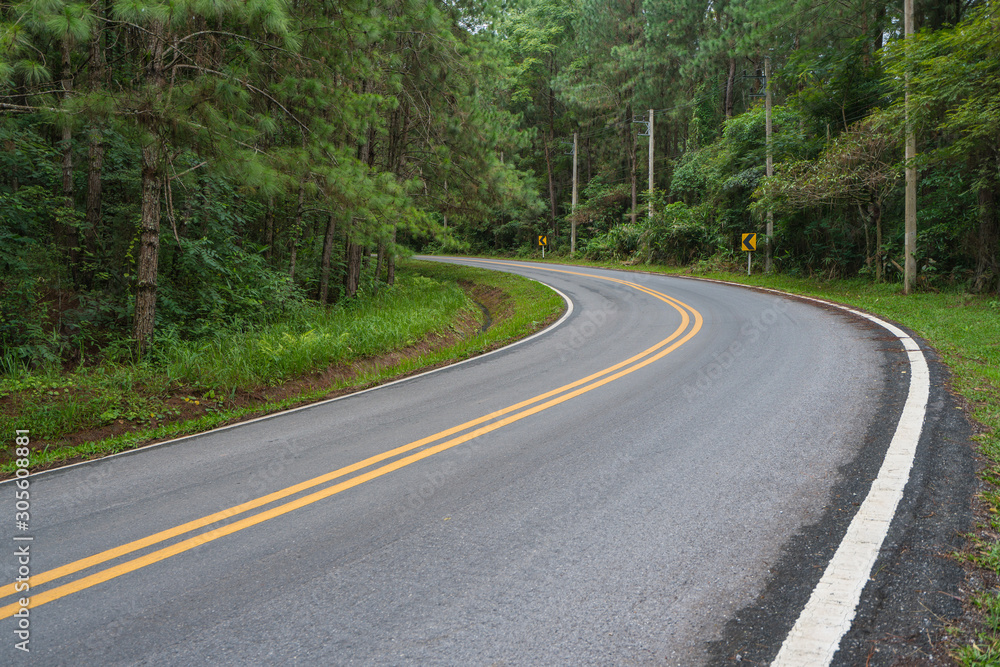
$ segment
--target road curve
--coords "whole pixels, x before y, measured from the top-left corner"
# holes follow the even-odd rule
[[[903,347],[884,331],[850,314],[771,294],[712,283],[598,270],[490,263],[548,283],[572,299],[574,311],[560,326],[514,348],[382,388],[260,421],[30,478],[31,526],[23,535],[7,520],[0,534],[6,542],[30,535],[30,652],[32,663],[167,664],[717,664],[741,655],[767,662],[776,655],[877,472],[906,398],[908,363]],[[0,662],[16,660],[17,592],[3,587]],[[884,624],[883,616],[865,599],[857,626]],[[18,563],[12,555],[0,562],[6,582],[16,583]],[[905,525],[890,533],[889,548],[909,535]],[[868,645],[849,633],[844,650]],[[901,509],[914,514],[920,488]]]

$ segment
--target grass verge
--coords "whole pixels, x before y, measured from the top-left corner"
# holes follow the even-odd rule
[[[482,353],[531,334],[555,319],[565,306],[560,297],[544,286],[521,277],[473,268],[427,262],[407,262],[400,266],[395,287],[381,289],[378,294],[330,308],[306,307],[276,324],[239,333],[224,333],[210,340],[192,343],[168,339],[159,341],[157,356],[142,362],[104,363],[67,373],[56,370],[0,377],[0,433],[29,428],[32,439],[31,470],[37,470],[115,453],[159,441],[195,433],[367,387]],[[8,477],[15,469],[10,450],[5,450],[0,472]],[[493,323],[482,331],[484,306]]]

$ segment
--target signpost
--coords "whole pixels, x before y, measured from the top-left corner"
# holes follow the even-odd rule
[[[544,260],[545,250],[547,243],[547,236],[539,235],[538,238],[538,243],[542,250],[542,257]]]
[[[748,253],[748,276],[751,275],[751,261],[752,253],[756,250],[757,238],[757,233],[744,233],[742,236],[742,250]]]

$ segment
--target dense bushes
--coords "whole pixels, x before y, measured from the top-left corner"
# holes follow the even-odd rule
[[[657,209],[652,217],[645,215],[639,218],[636,223],[623,223],[590,240],[585,249],[585,256],[591,259],[605,260],[610,259],[683,264],[703,259],[726,249],[725,239],[716,226],[706,221],[704,209],[700,207],[691,208],[680,201]]]

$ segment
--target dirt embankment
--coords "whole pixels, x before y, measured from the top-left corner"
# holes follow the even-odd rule
[[[373,386],[376,382],[363,380],[379,371],[448,347],[483,332],[510,316],[513,311],[513,300],[499,288],[460,281],[460,285],[479,307],[481,313],[465,312],[455,321],[408,347],[379,355],[331,365],[326,368],[275,386],[237,389],[231,396],[220,397],[184,386],[175,387],[167,396],[149,396],[162,406],[147,419],[135,420],[120,418],[100,427],[83,429],[65,435],[55,441],[33,440],[32,446],[38,448],[71,447],[145,429],[197,419],[213,412],[243,408],[262,408],[251,415],[225,422],[229,424],[254,418],[267,413],[266,405],[283,403],[283,409],[349,394]],[[0,397],[0,410],[15,413],[24,397],[12,396]],[[79,462],[85,457],[77,457],[48,465],[32,466],[32,472]],[[446,365],[452,361],[444,361],[397,375],[396,379]],[[40,400],[60,401],[73,400],[72,389],[58,396],[46,396]],[[0,463],[7,463],[13,457],[13,451],[1,450]],[[0,474],[0,479],[10,478],[8,474]],[[323,388],[341,387],[326,392]],[[154,439],[143,444],[152,444],[159,441]],[[214,424],[214,428],[225,424]]]

